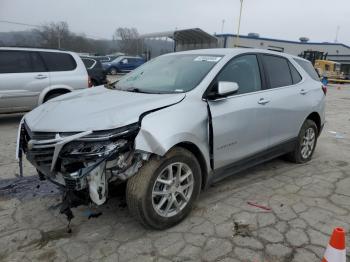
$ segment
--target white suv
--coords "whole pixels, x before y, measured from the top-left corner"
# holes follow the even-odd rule
[[[35,109],[24,116],[19,129],[17,156],[20,161],[23,154],[38,169],[41,180],[45,178],[62,187],[64,195],[61,212],[66,214],[68,219],[72,218],[71,207],[90,202],[100,205],[106,201],[109,195],[108,183],[126,183],[126,198],[129,209],[141,223],[151,228],[162,229],[175,225],[188,215],[201,190],[219,180],[252,166],[282,155],[297,163],[304,163],[311,160],[318,138],[325,122],[325,107],[326,89],[322,85],[311,63],[301,58],[265,50],[263,49],[224,49],[195,50],[164,55],[153,59],[122,78],[112,86],[101,86],[56,98]]]
[[[87,88],[89,84],[88,74],[82,61],[78,55],[72,52],[32,48],[18,48],[0,47],[0,113],[8,113],[28,111],[48,100],[59,95],[73,91],[73,90]]]

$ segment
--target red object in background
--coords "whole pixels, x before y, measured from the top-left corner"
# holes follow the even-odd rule
[[[89,88],[93,86],[90,76],[88,78],[88,86]]]
[[[322,86],[322,90],[324,93],[325,96],[327,93],[327,86],[323,85]]]

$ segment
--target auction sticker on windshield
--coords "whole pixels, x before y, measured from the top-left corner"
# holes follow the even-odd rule
[[[202,61],[213,62],[217,62],[223,57],[209,56],[199,56],[195,58],[194,61]]]

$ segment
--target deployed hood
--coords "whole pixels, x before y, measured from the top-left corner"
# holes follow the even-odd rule
[[[24,119],[30,129],[34,132],[78,132],[92,130],[92,131],[112,129],[120,127],[137,122],[141,114],[145,112],[174,104],[181,101],[185,96],[185,94],[149,94],[112,90],[102,86],[75,92],[58,97],[43,104],[25,115]]]

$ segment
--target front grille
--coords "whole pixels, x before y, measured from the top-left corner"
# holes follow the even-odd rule
[[[29,150],[28,149],[27,155],[35,161],[36,165],[41,166],[46,166],[50,167],[52,162],[54,151],[54,147],[50,147],[48,148],[33,148]]]
[[[33,163],[36,167],[40,167],[40,169],[50,170],[54,152],[54,144],[50,143],[46,144],[42,144],[40,147],[36,146],[29,146],[29,141],[33,140],[36,141],[43,141],[52,139],[56,138],[54,133],[37,132],[32,132],[24,122],[24,126],[22,129],[22,143],[23,149],[26,154],[29,161]]]

